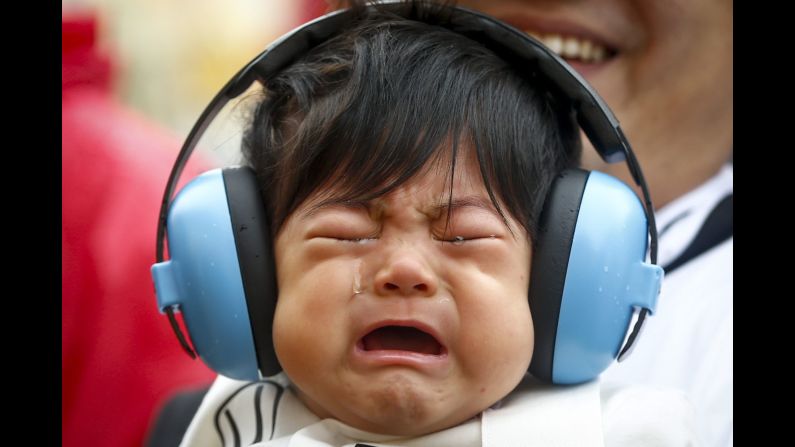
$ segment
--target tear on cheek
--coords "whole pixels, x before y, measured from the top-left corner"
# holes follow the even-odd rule
[[[354,263],[353,272],[353,294],[354,296],[362,293],[361,282],[361,271],[362,261],[358,260]]]

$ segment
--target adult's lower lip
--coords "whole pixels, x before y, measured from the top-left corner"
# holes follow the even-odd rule
[[[604,69],[607,65],[611,63],[613,59],[609,59],[598,63],[588,63],[576,60],[566,60],[567,63],[584,78],[590,83],[592,83],[595,76]]]

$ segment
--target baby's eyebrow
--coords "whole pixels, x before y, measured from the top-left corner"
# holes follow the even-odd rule
[[[454,197],[447,202],[441,202],[433,207],[433,212],[439,215],[444,212],[451,212],[461,208],[472,207],[484,210],[491,213],[502,220],[502,217],[497,210],[492,202],[488,199],[481,196],[476,196],[472,196]]]
[[[359,200],[355,200],[336,198],[329,198],[311,206],[304,210],[300,214],[300,219],[307,219],[324,209],[335,207],[342,207],[357,210],[363,210],[369,213],[371,206],[370,202]]]
[[[504,220],[493,204],[490,200],[481,196],[473,195],[471,196],[455,197],[448,201],[440,202],[431,206],[428,210],[428,215],[437,218],[447,213],[452,213],[458,209],[470,207],[481,209],[490,213],[501,220]],[[380,208],[377,204],[378,200],[371,201],[336,198],[330,198],[322,201],[309,207],[300,213],[300,219],[308,219],[324,209],[336,207],[342,207],[354,210],[362,210],[370,214],[376,209]]]
[[[477,195],[470,195],[472,196],[454,197],[445,203],[440,203],[435,206],[435,215],[439,218],[444,214],[447,218],[445,225],[445,232],[447,232],[451,217],[455,210],[468,207],[479,209],[486,211],[501,221],[512,235],[515,237],[514,231],[511,227],[511,225],[505,216],[499,212],[496,206],[490,199]]]

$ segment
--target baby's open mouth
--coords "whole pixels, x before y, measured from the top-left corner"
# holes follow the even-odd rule
[[[380,350],[391,351],[405,351],[428,355],[442,355],[444,352],[444,346],[432,335],[415,327],[399,326],[390,325],[381,327],[374,330],[365,335],[360,341],[361,348],[365,351],[376,351]]]

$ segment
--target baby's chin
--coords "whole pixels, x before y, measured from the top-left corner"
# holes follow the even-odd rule
[[[309,408],[322,417],[330,416],[352,427],[360,430],[384,435],[405,436],[418,436],[428,434],[458,425],[467,421],[498,401],[504,395],[488,397],[477,392],[470,394],[457,390],[438,388],[415,382],[410,375],[393,374],[389,381],[384,380],[359,387],[356,392],[347,394],[338,401],[339,406],[332,408],[324,408],[325,416],[315,409],[307,396],[299,396]]]

